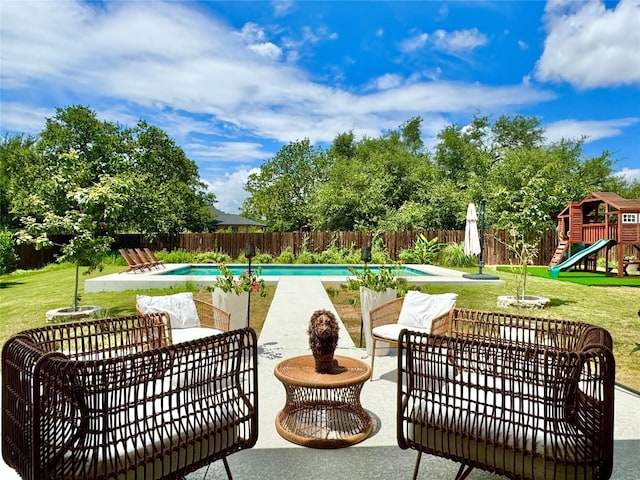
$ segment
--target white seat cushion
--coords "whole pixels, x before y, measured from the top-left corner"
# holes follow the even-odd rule
[[[184,292],[171,295],[157,296],[137,295],[136,300],[139,309],[145,313],[169,312],[172,330],[195,327],[199,327],[200,323],[192,292]]]
[[[442,427],[447,431],[479,439],[483,442],[498,441],[518,450],[536,451],[540,454],[557,456],[566,461],[582,461],[588,448],[584,445],[594,441],[583,437],[575,424],[567,422],[563,396],[553,389],[546,388],[540,385],[515,382],[511,379],[488,376],[467,372],[456,375],[456,382],[447,382],[440,391],[430,392],[426,398],[410,396],[404,413],[422,425]],[[411,440],[430,443],[426,438],[414,437],[418,430],[409,429],[408,433]]]
[[[433,295],[423,293],[416,291],[408,291],[404,299],[397,323],[405,328],[418,329],[422,329],[430,333],[433,319],[440,317],[448,312],[455,304],[458,295],[454,293],[449,293]]]
[[[192,328],[172,329],[172,339],[174,344],[185,342],[223,333],[221,330],[211,328],[201,327],[190,327]]]
[[[413,327],[408,327],[404,325],[394,324],[386,324],[374,328],[372,332],[376,337],[388,339],[388,340],[397,342],[400,332],[405,329],[422,333],[430,333],[430,329],[425,329]]]

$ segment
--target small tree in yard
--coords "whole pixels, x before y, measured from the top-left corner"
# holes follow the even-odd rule
[[[533,262],[537,255],[539,243],[544,233],[550,229],[553,224],[544,204],[545,193],[543,190],[544,184],[535,178],[522,188],[520,198],[514,201],[512,211],[502,211],[499,221],[501,226],[509,231],[509,240],[506,247],[515,260],[514,271],[517,277],[516,288],[516,299],[521,300],[526,299],[528,268]]]
[[[108,225],[113,223],[126,203],[128,187],[126,178],[116,176],[102,175],[97,181],[87,186],[81,185],[73,167],[81,162],[81,156],[75,149],[70,151],[59,155],[60,164],[66,166],[45,179],[24,201],[29,203],[29,209],[33,214],[21,218],[24,228],[18,232],[18,242],[23,243],[33,243],[37,249],[53,245],[48,235],[53,234],[69,234],[73,237],[68,243],[62,246],[62,255],[58,258],[58,262],[72,262],[76,265],[74,291],[72,307],[73,311],[77,311],[79,298],[78,294],[79,266],[89,267],[86,273],[102,267],[102,259],[109,251],[113,239],[108,232]],[[56,201],[55,205],[51,203],[52,198]]]

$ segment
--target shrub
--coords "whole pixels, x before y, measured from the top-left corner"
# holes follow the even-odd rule
[[[361,269],[357,270],[353,267],[348,268],[353,277],[347,279],[346,287],[350,290],[358,290],[362,287],[368,289],[378,292],[385,292],[388,288],[398,289],[398,276],[397,278],[398,267],[381,266],[377,271],[374,271],[366,265]]]
[[[464,244],[452,242],[447,244],[440,250],[438,258],[441,265],[449,267],[472,267],[476,265],[476,261],[475,256],[466,255],[464,251]]]
[[[424,234],[420,234],[414,243],[413,248],[404,250],[399,254],[399,258],[402,263],[427,264],[433,264],[436,260],[441,246],[438,242],[438,237],[428,241]]]
[[[281,264],[291,264],[295,263],[295,257],[292,252],[288,249],[287,249],[283,251],[282,251],[279,256],[275,258],[275,262]]]
[[[252,263],[273,263],[273,258],[271,254],[266,253],[262,253],[256,252],[256,255],[252,259]],[[243,264],[248,263],[248,260],[243,251],[235,260],[235,262]]]
[[[272,255],[268,253],[260,253],[254,257],[252,261],[253,262],[257,263],[266,264],[273,263],[274,260]]]
[[[360,250],[353,246],[350,248],[340,248],[336,247],[334,239],[329,247],[329,248],[318,254],[317,259],[318,263],[335,264],[355,264],[361,262],[361,257]]]
[[[221,252],[198,252],[193,254],[192,263],[222,263],[227,262],[227,263],[231,260],[230,256]]]
[[[317,260],[317,255],[314,254],[308,251],[302,251],[297,257],[295,260],[295,263],[300,264],[313,264],[318,263]]]
[[[14,251],[13,242],[11,233],[5,230],[6,231],[0,231],[0,275],[13,272],[17,267],[18,258]]]
[[[166,263],[193,263],[193,259],[194,255],[182,249],[177,249],[166,253],[159,257],[157,257],[161,259]]]

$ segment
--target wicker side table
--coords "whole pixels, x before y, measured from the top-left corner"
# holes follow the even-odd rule
[[[281,362],[275,367],[274,374],[283,383],[286,393],[286,402],[284,408],[277,414],[275,423],[278,433],[287,440],[303,446],[315,448],[341,448],[363,441],[373,430],[373,422],[370,416],[362,407],[360,400],[360,393],[364,384],[372,372],[367,364],[356,359],[335,355],[338,364],[335,373],[316,373],[313,355],[307,355],[287,359]]]

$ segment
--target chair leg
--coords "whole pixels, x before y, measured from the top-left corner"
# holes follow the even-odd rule
[[[372,344],[371,363],[371,372],[370,381],[373,381],[373,374],[376,346],[376,341],[374,337],[372,337]]]
[[[418,451],[418,452],[414,468],[413,476],[413,480],[416,480],[417,478],[418,473],[421,459],[422,452],[420,451]]]
[[[473,469],[473,468],[474,467],[463,464],[462,463],[455,478],[455,480],[462,480],[466,479]]]
[[[227,476],[228,480],[232,480],[232,475],[226,456],[225,456],[223,457],[222,458],[223,462]]]

